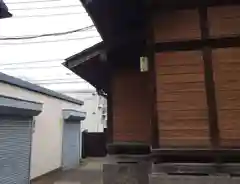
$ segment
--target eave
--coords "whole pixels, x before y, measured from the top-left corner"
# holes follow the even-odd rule
[[[109,66],[107,61],[106,58],[103,41],[75,55],[70,57],[65,60],[66,62],[62,64],[69,69],[77,75],[81,77],[92,85],[100,92],[103,94],[107,93],[108,89],[109,71]]]

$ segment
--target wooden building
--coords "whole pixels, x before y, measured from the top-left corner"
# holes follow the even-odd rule
[[[233,162],[240,161],[240,73],[240,1],[206,0],[151,0],[147,1],[141,0],[109,0],[95,1],[81,0],[103,38],[103,42],[96,45],[66,60],[65,66],[69,68],[95,86],[102,95],[106,95],[108,100],[108,133],[109,153],[148,153],[164,162],[170,161],[199,162]],[[145,70],[141,71],[141,57],[145,59]]]

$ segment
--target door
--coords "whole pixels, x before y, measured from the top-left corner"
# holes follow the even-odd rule
[[[80,153],[80,124],[69,123],[65,123],[64,125],[63,136],[63,150],[62,163],[63,169],[71,169],[76,167],[79,165]]]
[[[29,184],[30,166],[30,160],[32,128],[32,120],[24,120],[18,119],[6,120],[0,119],[0,184]]]

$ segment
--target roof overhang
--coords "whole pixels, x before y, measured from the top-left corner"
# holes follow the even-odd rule
[[[3,1],[4,0],[0,0],[0,19],[12,17],[12,14],[8,11],[8,7],[6,5]]]
[[[133,43],[140,40],[144,39],[145,29],[147,21],[150,17],[149,18],[149,13],[156,12],[163,10],[187,8],[196,8],[204,4],[210,6],[218,5],[235,4],[239,4],[240,2],[239,0],[179,0],[100,0],[80,0],[85,8],[103,39],[107,49],[112,48],[118,47],[127,43]]]
[[[133,45],[129,44],[120,50],[112,50],[110,51],[106,49],[104,44],[101,42],[77,54],[66,59],[66,61],[63,65],[88,82],[94,86],[97,90],[103,96],[107,94],[109,90],[111,77],[113,72],[117,70],[121,70],[121,68],[131,68],[140,69],[140,56],[143,52],[143,48],[141,42],[137,45],[133,44]]]
[[[131,42],[135,42],[143,38],[143,30],[146,17],[145,11],[146,5],[146,0],[130,0],[132,1],[126,0],[100,0],[102,1],[94,0],[80,0],[88,13],[92,19],[97,29],[101,35],[104,41],[107,50],[112,49]]]
[[[173,9],[190,8],[198,7],[204,3],[211,5],[230,3],[226,0],[149,0],[93,0],[80,0],[93,21],[104,42],[96,45],[78,54],[66,59],[65,66],[97,88],[97,90],[101,90],[106,93],[108,92],[110,77],[111,79],[111,73],[123,67],[128,67],[139,68],[139,61],[141,56],[145,55],[146,48],[147,26],[146,27],[149,17],[148,13],[154,11]],[[233,0],[230,2],[240,2],[239,0],[237,1]]]
[[[65,60],[67,62],[63,63],[63,65],[72,71],[77,75],[81,77],[95,87],[98,91],[104,93],[102,94],[107,93],[108,89],[108,81],[110,77],[109,74],[109,62],[107,62],[106,53],[103,42],[101,42],[85,50],[80,53],[70,57]]]

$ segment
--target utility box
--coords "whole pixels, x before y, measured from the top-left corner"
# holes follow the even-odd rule
[[[38,103],[4,96],[0,96],[0,184],[14,184],[18,183],[25,184],[29,184],[30,178],[30,169],[31,153],[32,131],[33,117],[36,116],[40,113],[42,108],[42,104]]]

